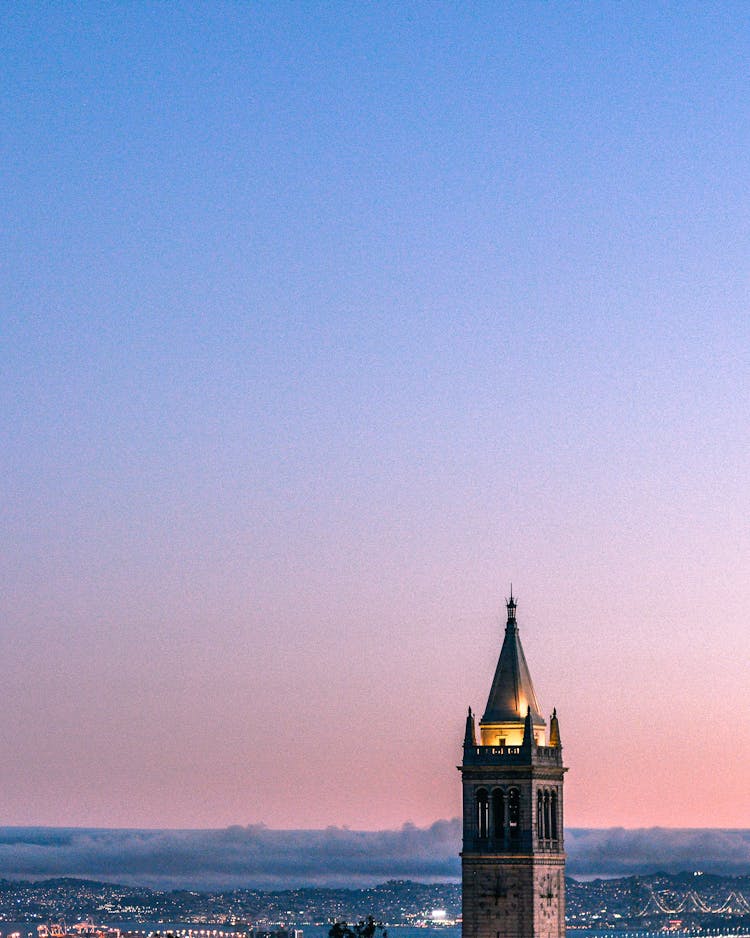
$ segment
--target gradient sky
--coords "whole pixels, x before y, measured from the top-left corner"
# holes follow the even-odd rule
[[[750,459],[750,15],[746,4],[643,3],[4,4],[0,10],[2,204],[0,439],[3,550],[0,571],[0,816],[5,824],[189,827],[260,823],[281,827],[424,825],[460,813],[458,764],[466,705],[483,708],[498,653],[510,580],[518,596],[521,634],[542,708],[558,707],[567,764],[566,824],[747,827]]]

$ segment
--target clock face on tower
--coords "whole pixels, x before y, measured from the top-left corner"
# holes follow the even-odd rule
[[[518,910],[518,888],[512,877],[501,871],[485,871],[478,875],[478,899],[480,907],[487,913],[494,915],[508,915],[515,914]]]
[[[539,900],[541,913],[544,918],[549,919],[553,918],[557,914],[558,889],[557,876],[550,871],[541,875],[539,882]]]

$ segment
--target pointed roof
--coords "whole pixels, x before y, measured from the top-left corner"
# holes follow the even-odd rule
[[[529,671],[521,644],[515,614],[517,605],[512,594],[506,604],[508,615],[504,639],[487,704],[480,724],[489,724],[511,722],[523,722],[529,707],[531,711],[531,717],[534,725],[546,725],[540,710]]]

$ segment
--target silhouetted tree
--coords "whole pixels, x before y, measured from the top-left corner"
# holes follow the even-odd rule
[[[334,922],[328,933],[330,938],[374,938],[379,931],[381,938],[387,938],[388,934],[382,923],[376,922],[372,916],[368,916],[363,920],[350,926],[345,922]]]

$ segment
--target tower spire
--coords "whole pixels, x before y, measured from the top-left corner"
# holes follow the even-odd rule
[[[516,615],[517,602],[514,596],[511,583],[510,596],[506,599],[507,619],[504,638],[484,715],[480,721],[480,727],[490,724],[515,724],[519,732],[522,728],[526,716],[527,706],[531,707],[532,719],[535,726],[546,726],[545,721],[541,713],[520,639]],[[498,731],[498,736],[503,737],[507,734]]]

